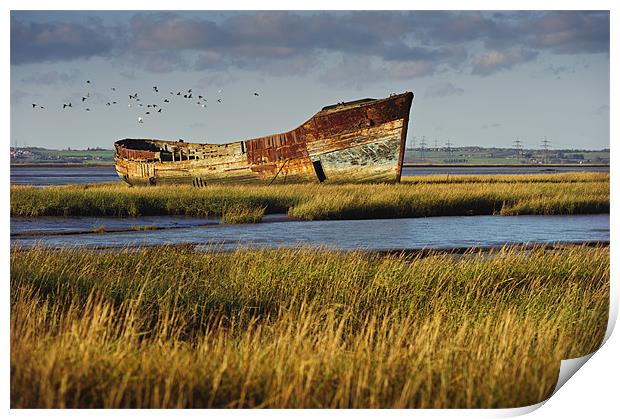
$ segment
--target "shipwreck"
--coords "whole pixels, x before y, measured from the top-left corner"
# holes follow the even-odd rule
[[[221,144],[192,143],[181,140],[174,141],[155,139],[123,139],[115,142],[115,158],[116,170],[121,179],[131,185],[191,184],[198,187],[216,183],[245,184],[322,183],[394,183],[400,181],[410,111],[414,93],[406,92],[381,99],[363,99],[325,107],[300,126],[288,132]]]

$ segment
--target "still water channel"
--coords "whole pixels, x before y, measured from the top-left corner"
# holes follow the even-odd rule
[[[557,216],[473,216],[302,222],[286,220],[284,216],[270,216],[262,223],[246,225],[224,225],[215,220],[206,220],[176,217],[142,217],[131,219],[78,217],[72,218],[43,217],[39,218],[11,218],[11,245],[31,246],[37,243],[55,247],[72,246],[93,246],[116,247],[147,245],[188,243],[204,245],[216,245],[224,249],[233,249],[240,246],[257,247],[324,246],[341,249],[355,249],[378,250],[427,248],[438,249],[475,246],[497,246],[509,243],[534,243],[610,241],[609,214],[595,215]],[[159,230],[135,231],[140,226],[163,228]],[[104,233],[90,232],[95,227],[106,229]]]

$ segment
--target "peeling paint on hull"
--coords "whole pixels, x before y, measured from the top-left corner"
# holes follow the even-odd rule
[[[400,182],[406,136],[413,93],[407,92],[384,99],[366,99],[326,107],[296,129],[285,133],[223,144],[206,144],[150,139],[123,139],[115,143],[116,170],[120,178],[132,185],[188,184],[200,187],[214,183],[252,184],[313,183],[323,182],[330,183]]]

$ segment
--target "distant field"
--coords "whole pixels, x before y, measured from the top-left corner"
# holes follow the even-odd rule
[[[55,150],[40,148],[31,148],[27,149],[21,149],[21,153],[17,156],[12,156],[10,164],[82,164],[86,165],[95,164],[112,164],[114,157],[114,150]]]
[[[350,185],[314,185],[231,186],[217,185],[200,188],[180,186],[130,187],[124,183],[56,186],[41,188],[25,186],[11,186],[11,216],[130,216],[151,215],[222,216],[230,220],[255,222],[264,213],[286,213],[293,218],[309,220],[419,217],[461,215],[583,214],[609,212],[609,173],[568,173],[539,175],[425,176],[403,178],[402,184]]]
[[[10,395],[12,408],[203,408],[207,407],[342,408],[499,408],[532,405],[550,396],[556,384],[561,359],[585,356],[600,347],[607,325],[609,302],[609,248],[567,247],[561,250],[507,248],[492,254],[471,252],[460,258],[434,253],[428,257],[384,256],[312,249],[242,250],[221,253],[214,249],[196,253],[190,247],[178,246],[106,253],[84,250],[12,249],[10,291]]]
[[[516,157],[514,150],[489,149],[471,150],[457,148],[450,152],[443,150],[426,150],[423,152],[419,149],[414,150],[408,149],[405,153],[405,163],[424,164],[459,164],[478,165],[495,164],[499,165],[504,164],[513,164],[542,162],[546,159],[542,150],[524,150],[525,156]],[[577,164],[581,162],[585,164],[609,164],[610,159],[610,155],[609,151],[576,151],[564,150],[561,155],[557,151],[549,151],[547,157],[549,163],[570,163]]]

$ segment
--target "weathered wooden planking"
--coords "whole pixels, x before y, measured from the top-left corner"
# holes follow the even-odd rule
[[[336,183],[359,182],[400,182],[406,135],[413,94],[408,92],[380,100],[368,99],[326,107],[303,124],[291,131],[248,140],[221,144],[205,144],[149,139],[126,139],[115,142],[116,170],[120,177],[128,183],[134,185],[175,184],[183,183],[201,186],[213,183],[252,183],[257,184],[323,182]]]

